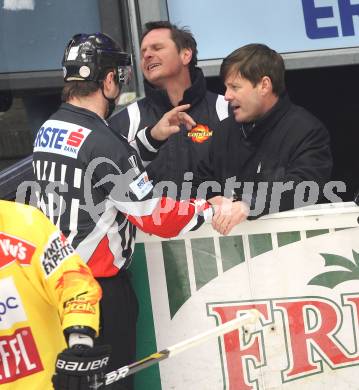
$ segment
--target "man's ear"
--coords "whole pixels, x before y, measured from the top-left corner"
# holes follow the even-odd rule
[[[109,71],[111,72],[108,72],[103,82],[104,86],[104,87],[106,90],[110,88],[112,83],[116,82],[115,81],[115,75],[114,71]]]
[[[188,48],[185,48],[181,50],[180,57],[181,55],[183,65],[187,65],[191,62],[192,56],[192,50]]]
[[[273,89],[272,82],[269,76],[263,76],[260,83],[261,83],[261,91],[263,95],[268,95],[266,94],[272,93]]]
[[[115,82],[115,71],[111,71],[107,74],[106,78],[108,78],[108,81],[111,82]]]

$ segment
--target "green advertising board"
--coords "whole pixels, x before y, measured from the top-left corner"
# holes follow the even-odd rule
[[[140,315],[138,323],[138,355],[139,359],[226,322],[255,307],[260,313],[260,318],[256,324],[241,328],[140,372],[135,375],[136,390],[161,390],[284,389],[323,389],[333,385],[343,389],[357,388],[356,375],[359,369],[359,231],[358,224],[359,210],[352,202],[335,205],[324,205],[268,216],[256,221],[246,222],[235,228],[229,236],[219,236],[208,224],[182,237],[166,240],[140,233],[131,267],[133,283],[140,303]]]

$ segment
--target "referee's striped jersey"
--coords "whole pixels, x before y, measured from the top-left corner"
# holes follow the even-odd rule
[[[211,206],[203,200],[178,201],[158,196],[136,152],[127,142],[112,133],[106,122],[93,112],[64,103],[38,131],[34,145],[33,164],[36,180],[36,193],[39,207],[64,233],[85,262],[89,265],[95,277],[105,277],[115,275],[121,267],[128,267],[134,247],[137,226],[144,231],[164,237],[172,237],[197,227],[206,219],[212,216]]]

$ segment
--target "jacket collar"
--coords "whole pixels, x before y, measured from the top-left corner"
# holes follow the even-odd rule
[[[75,113],[83,115],[89,117],[93,119],[99,120],[108,125],[107,121],[96,114],[96,113],[85,108],[79,107],[69,103],[67,103],[66,102],[61,104],[60,109],[67,111],[72,111],[70,112]]]
[[[256,144],[260,143],[266,133],[271,130],[288,110],[291,104],[288,94],[285,91],[279,98],[276,104],[265,114],[255,122],[245,123],[240,124],[243,136],[249,143]]]
[[[192,84],[189,88],[185,90],[183,98],[179,105],[184,104],[191,104],[191,107],[195,105],[203,99],[206,93],[206,83],[205,78],[201,69],[196,67],[191,74],[191,78]],[[155,105],[162,107],[166,111],[173,108],[172,103],[171,103],[166,90],[156,88],[145,79],[144,85],[146,97],[153,101]]]

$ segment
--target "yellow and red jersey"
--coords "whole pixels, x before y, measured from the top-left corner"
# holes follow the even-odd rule
[[[101,290],[88,268],[56,227],[38,210],[30,206],[0,200],[0,390],[39,389],[43,390],[52,389],[51,378],[54,371],[56,355],[67,346],[62,331],[69,327],[78,325],[91,327],[98,333],[99,315],[98,303],[101,297]]]

